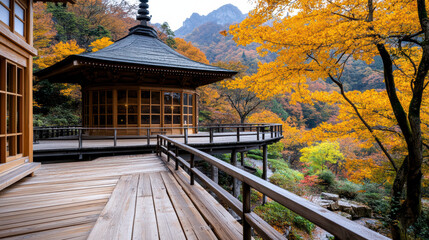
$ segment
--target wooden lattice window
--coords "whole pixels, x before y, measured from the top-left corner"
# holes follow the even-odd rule
[[[26,10],[24,6],[19,3],[19,1],[13,0],[0,0],[0,22],[1,22],[9,27],[11,31],[12,31],[23,37],[25,36],[26,20]]]
[[[181,118],[181,100],[182,98],[181,93],[173,92],[164,92],[164,125],[178,125],[182,123]]]
[[[24,69],[16,64],[10,62],[3,58],[0,58],[1,65],[0,68],[0,162],[3,163],[22,157],[23,149],[23,112],[24,106],[23,97],[24,75]]]
[[[193,95],[194,94],[184,93],[183,104],[183,113],[184,119],[183,121],[185,126],[192,126],[193,124]]]

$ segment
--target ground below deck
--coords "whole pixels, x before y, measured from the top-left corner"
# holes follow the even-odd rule
[[[154,154],[102,158],[88,162],[45,164],[36,172],[34,177],[28,177],[0,192],[0,238],[11,239],[176,239],[242,239],[242,227],[216,200],[199,185],[190,186],[185,171],[171,171],[171,165],[165,163]]]

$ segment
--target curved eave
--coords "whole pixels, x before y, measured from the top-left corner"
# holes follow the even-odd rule
[[[202,78],[209,80],[210,83],[233,77],[238,72],[224,69],[224,71],[207,71],[182,68],[166,67],[154,65],[146,65],[129,63],[121,61],[121,62],[106,60],[95,59],[83,56],[76,55],[72,55],[60,62],[55,64],[52,66],[37,72],[33,74],[40,79],[51,79],[62,74],[70,72],[82,67],[93,67],[101,69],[113,69],[133,72],[131,71],[139,72],[161,74],[180,76],[186,76]]]

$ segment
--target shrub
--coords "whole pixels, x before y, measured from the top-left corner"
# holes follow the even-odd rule
[[[336,175],[335,177],[335,175],[332,171],[328,170],[324,170],[318,174],[318,178],[322,181],[320,183],[329,187],[330,186],[335,182]]]
[[[270,168],[274,170],[275,171],[282,171],[290,168],[287,162],[282,159],[269,159],[267,160],[270,166]]]
[[[429,207],[424,207],[423,206],[421,215],[418,219],[417,222],[412,225],[409,229],[408,231],[410,235],[414,236],[414,239],[429,239]]]
[[[387,198],[388,195],[389,197],[389,192],[382,185],[374,183],[365,183],[361,186],[361,190],[358,193],[356,200],[364,203],[371,207],[375,213],[382,214],[387,213],[389,210],[389,202]]]
[[[264,158],[261,156],[257,155],[248,153],[247,156],[249,158],[255,159],[257,160],[261,160]]]
[[[338,193],[340,197],[343,197],[349,199],[355,199],[358,193],[361,189],[361,186],[358,184],[356,184],[347,180],[342,180],[344,181],[338,181],[334,191]]]
[[[287,169],[281,172],[276,172],[269,178],[270,182],[280,187],[297,194],[303,194],[302,190],[298,185],[299,182],[304,178],[302,174],[299,172],[295,170],[289,169]]]
[[[252,154],[260,156],[262,156],[262,151],[259,149],[251,149],[253,150],[249,150],[248,153],[248,154]]]
[[[284,233],[285,229],[291,226],[309,233],[314,229],[314,224],[300,216],[296,214],[280,204],[276,202],[270,202],[264,205],[256,207],[253,211],[257,214],[273,227],[283,233]],[[290,231],[293,233],[295,231]]]

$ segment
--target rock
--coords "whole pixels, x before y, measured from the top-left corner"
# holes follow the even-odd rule
[[[354,219],[358,218],[367,217],[372,217],[372,209],[369,207],[365,205],[353,203],[354,204],[351,204],[353,211],[354,212],[353,217]]]
[[[352,215],[344,212],[338,211],[334,212],[350,220],[352,220]]]
[[[320,200],[320,202],[318,204],[322,207],[328,209],[330,208],[331,204],[332,204],[335,202],[331,200]]]
[[[321,194],[321,198],[323,199],[337,201],[339,200],[339,195],[330,193],[322,192]]]
[[[339,200],[338,203],[340,212],[341,211],[347,213],[353,216],[354,214],[352,206],[350,203],[344,200]]]
[[[338,211],[340,208],[338,202],[339,201],[334,201],[336,202],[331,203],[329,209],[332,211]]]

